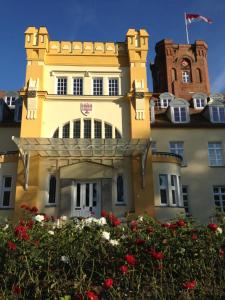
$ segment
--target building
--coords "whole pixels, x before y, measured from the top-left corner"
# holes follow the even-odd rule
[[[7,143],[0,142],[1,157],[0,155],[1,216],[11,216],[19,213],[19,207],[24,203],[37,207],[41,212],[56,216],[65,215],[70,217],[94,215],[99,216],[102,209],[113,212],[119,216],[129,213],[147,213],[161,219],[171,218],[186,210],[203,222],[212,215],[216,206],[224,211],[225,207],[223,199],[225,188],[222,181],[224,169],[223,154],[225,116],[223,94],[210,95],[207,62],[207,45],[201,40],[192,45],[176,45],[167,39],[156,44],[156,58],[151,67],[154,85],[153,93],[148,91],[147,74],[148,33],[143,29],[138,30],[128,29],[125,42],[105,42],[51,41],[46,28],[29,27],[25,33],[25,44],[27,59],[25,86],[21,89],[17,112],[22,111],[21,127],[14,121],[7,125],[5,121],[0,122],[0,128]]]

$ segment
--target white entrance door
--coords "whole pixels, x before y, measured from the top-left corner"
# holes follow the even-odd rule
[[[83,217],[88,217],[92,215],[92,214],[97,217],[101,216],[100,215],[100,198],[99,183],[97,182],[74,182],[74,193],[72,209],[72,216]]]

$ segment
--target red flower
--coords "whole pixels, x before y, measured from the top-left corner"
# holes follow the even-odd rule
[[[225,255],[225,253],[223,249],[219,249],[219,255],[220,257],[224,257]]]
[[[88,291],[84,294],[86,295],[88,299],[93,300],[97,300],[100,298],[92,291]]]
[[[217,230],[218,226],[218,225],[214,223],[210,223],[210,225],[209,223],[207,227],[212,231],[215,232]]]
[[[128,272],[128,266],[124,265],[123,265],[119,268],[122,273],[125,274]]]
[[[112,221],[112,225],[115,227],[120,225],[121,223],[121,221],[117,218],[116,218]]]
[[[28,234],[27,233],[27,228],[25,226],[19,225],[15,227],[15,234],[19,239],[24,240],[28,240],[30,238]]]
[[[21,289],[18,285],[14,285],[13,283],[12,289],[12,293],[16,295],[22,294],[21,293]]]
[[[8,241],[7,245],[10,250],[15,251],[16,249],[16,244],[14,242],[10,241]]]
[[[20,207],[20,208],[25,209],[29,208],[29,206],[25,204],[22,204]]]
[[[157,260],[163,260],[164,259],[164,255],[163,252],[158,252],[154,250],[153,249],[150,253],[153,258]]]
[[[134,221],[131,221],[130,226],[131,230],[133,231],[137,231],[138,227],[138,222],[136,220],[132,220]]]
[[[28,229],[31,229],[35,223],[34,221],[30,219],[27,223],[26,226]]]
[[[183,283],[183,288],[186,289],[195,289],[195,288],[197,284],[198,283],[194,280],[190,281]]]
[[[104,283],[104,287],[107,289],[111,288],[113,284],[113,279],[111,278],[107,278],[109,279],[105,279]]]
[[[176,223],[178,227],[182,227],[186,226],[186,224],[184,220],[181,219],[176,222]]]
[[[105,219],[108,215],[108,213],[104,210],[102,210],[101,213],[101,217],[105,217]]]
[[[171,224],[169,223],[164,223],[160,225],[162,226],[160,227],[169,228],[170,228]]]
[[[138,238],[137,238],[135,242],[136,245],[143,245],[145,242],[145,240]]]
[[[132,266],[136,265],[137,261],[135,257],[133,255],[129,254],[128,253],[125,257],[126,262],[130,265],[134,265]]]
[[[35,213],[36,213],[38,212],[38,208],[36,206],[32,206],[34,207],[30,208],[30,212]]]
[[[197,240],[198,238],[199,237],[195,234],[192,235],[192,240]]]
[[[146,232],[150,234],[154,232],[154,230],[150,225],[146,230]]]

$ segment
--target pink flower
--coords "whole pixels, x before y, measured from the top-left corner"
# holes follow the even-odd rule
[[[119,268],[122,273],[125,274],[128,272],[128,266],[124,265],[121,265],[123,266],[119,266],[121,267]]]
[[[111,278],[107,278],[109,279],[105,279],[104,283],[104,287],[107,289],[111,288],[113,284],[113,279]]]
[[[210,225],[209,223],[207,227],[212,231],[215,232],[217,230],[218,226],[218,225],[214,223],[210,223]]]
[[[188,281],[184,283],[183,284],[183,288],[186,289],[195,289],[195,288],[197,284],[198,283],[194,280],[190,281]]]
[[[137,264],[137,260],[136,259],[133,255],[129,254],[128,253],[125,257],[126,262],[130,265],[134,265],[133,266]]]

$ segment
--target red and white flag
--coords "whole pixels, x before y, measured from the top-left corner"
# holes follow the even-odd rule
[[[202,21],[206,22],[210,24],[212,24],[212,20],[203,16],[202,16],[198,14],[186,14],[186,19],[187,23],[197,22],[198,21]]]

